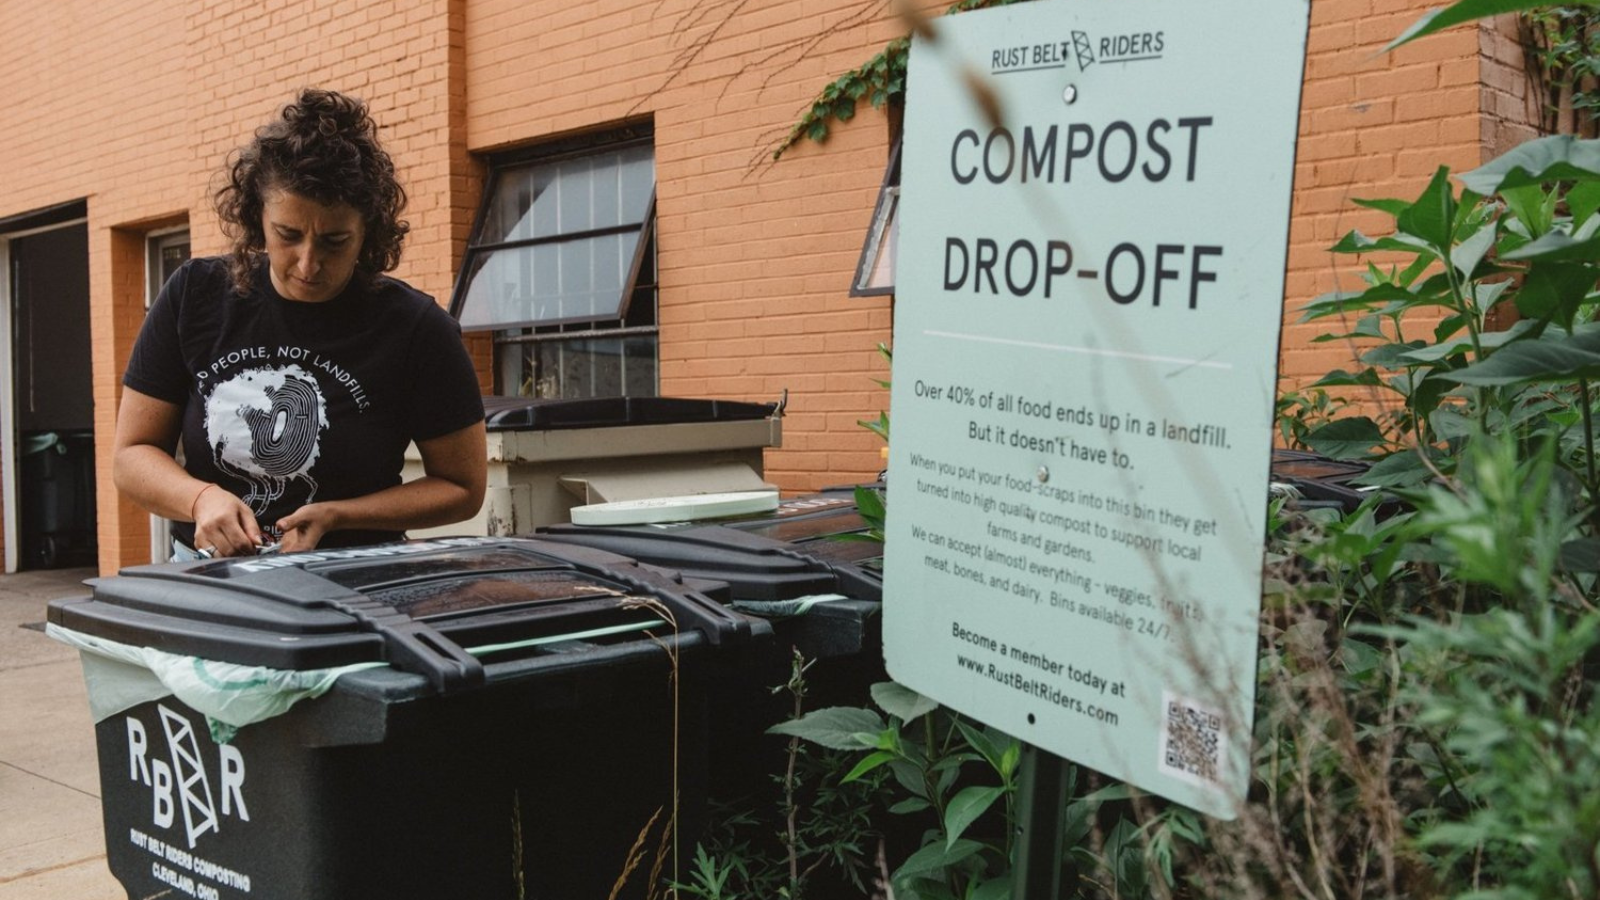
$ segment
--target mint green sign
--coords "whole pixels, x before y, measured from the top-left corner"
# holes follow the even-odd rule
[[[1269,461],[1293,164],[1308,12],[1304,1],[1037,2],[939,18],[936,40],[917,40],[910,59],[898,248],[885,620],[886,657],[895,680],[1040,747],[1213,815],[1233,817],[1247,790]]]

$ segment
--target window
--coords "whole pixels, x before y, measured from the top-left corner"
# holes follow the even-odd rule
[[[556,398],[656,395],[657,389],[657,295],[654,230],[655,180],[653,144],[647,128],[629,133],[491,160],[489,180],[455,291],[452,308],[464,331],[493,331],[495,346],[495,391],[501,394]]]
[[[895,279],[894,267],[897,232],[897,216],[900,191],[900,144],[896,143],[892,151],[873,216],[858,264],[856,274],[850,292],[851,296],[893,295]]]
[[[190,258],[190,231],[186,228],[151,233],[147,238],[147,258],[146,262],[147,282],[144,308],[148,309],[166,282],[179,267]]]

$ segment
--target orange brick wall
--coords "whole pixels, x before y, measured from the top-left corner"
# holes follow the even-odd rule
[[[1479,28],[1481,97],[1480,138],[1485,161],[1506,152],[1522,142],[1538,137],[1539,100],[1527,71],[1525,55],[1516,16],[1503,16]]]
[[[413,232],[400,276],[442,299],[448,296],[483,184],[483,153],[650,117],[656,130],[662,393],[770,401],[789,391],[784,447],[768,454],[768,476],[791,493],[874,476],[881,465],[878,439],[856,424],[888,406],[874,380],[887,374],[874,346],[891,336],[891,300],[847,295],[888,150],[887,118],[866,108],[823,146],[801,144],[773,166],[763,160],[821,86],[874,54],[905,27],[879,6],[854,0],[719,6],[694,0],[562,2],[551,0],[198,0],[180,5],[118,0],[58,0],[44,4],[0,3],[0,33],[9,37],[0,70],[9,98],[0,113],[0,217],[88,197],[102,569],[142,560],[148,545],[144,515],[117,500],[108,469],[120,373],[142,316],[139,255],[146,230],[187,219],[197,255],[222,250],[208,189],[225,156],[304,85],[338,88],[368,99],[408,184]],[[1382,57],[1376,50],[1434,0],[1315,0],[1305,86],[1287,292],[1290,309],[1337,285],[1350,286],[1352,267],[1325,249],[1349,228],[1382,228],[1383,217],[1352,205],[1355,197],[1415,195],[1439,161],[1464,170],[1517,137],[1526,90],[1511,27],[1459,28]],[[1347,362],[1348,348],[1307,343],[1316,328],[1290,324],[1284,334],[1283,370],[1298,381]],[[471,343],[477,360],[487,362],[487,342]]]

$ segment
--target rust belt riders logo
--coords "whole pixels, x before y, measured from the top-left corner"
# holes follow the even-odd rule
[[[1137,32],[1100,37],[1096,39],[1086,32],[1073,30],[1070,35],[1074,56],[1080,71],[1086,70],[1090,65],[1098,62],[1102,64],[1148,61],[1162,58],[1164,50],[1164,31]]]
[[[1062,40],[1010,45],[993,48],[991,52],[991,73],[996,75],[1054,69],[1065,69],[1074,61],[1080,73],[1096,62],[1101,64],[1128,63],[1161,59],[1165,48],[1165,36],[1163,31],[1139,31],[1098,37],[1082,31],[1071,31],[1070,41]]]
[[[166,740],[167,758],[162,758],[142,720],[126,716],[130,780],[141,783],[152,790],[152,822],[162,834],[173,827],[181,810],[187,846],[193,851],[199,838],[206,833],[220,831],[221,823],[215,791],[194,725],[188,718],[158,703],[157,710]],[[230,744],[215,745],[218,755],[215,770],[219,777],[221,815],[235,816],[241,821],[250,821],[244,800],[245,762],[240,750]]]

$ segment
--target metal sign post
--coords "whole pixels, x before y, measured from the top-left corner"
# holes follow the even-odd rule
[[[1016,900],[1062,900],[1065,896],[1062,874],[1062,853],[1069,785],[1067,760],[1044,751],[1031,744],[1023,743],[1018,775],[1017,836],[1014,844],[1012,897]]]

